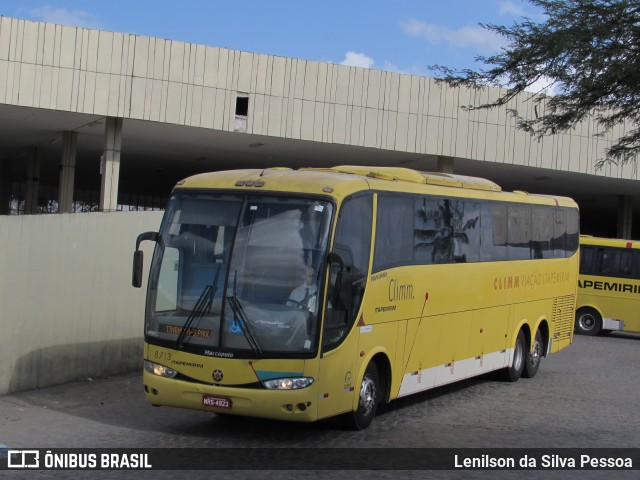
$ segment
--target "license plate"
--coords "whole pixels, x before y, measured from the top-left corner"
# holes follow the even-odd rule
[[[232,406],[232,400],[225,397],[221,397],[205,394],[204,393],[202,401],[204,406],[209,407],[224,409],[230,409]]]

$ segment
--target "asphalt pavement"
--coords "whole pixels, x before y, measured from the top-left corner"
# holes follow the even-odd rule
[[[585,449],[628,448],[640,449],[640,419],[638,403],[640,379],[640,334],[619,333],[601,337],[576,336],[572,346],[544,359],[536,377],[512,383],[499,382],[491,375],[466,381],[395,401],[383,408],[369,429],[360,432],[345,430],[337,420],[330,420],[307,424],[286,423],[248,418],[221,416],[211,413],[149,406],[144,398],[140,372],[105,378],[80,379],[76,382],[44,389],[22,392],[0,397],[0,448],[8,449],[111,448],[217,449],[224,448],[258,448],[299,449],[303,453],[297,471],[270,470],[267,461],[262,471],[251,465],[249,470],[219,471],[188,471],[188,478],[262,478],[267,474],[272,478],[357,478],[525,478],[638,478],[638,470],[512,471],[391,471],[386,469],[345,471],[341,470],[307,470],[304,463],[315,449],[340,448],[348,449],[399,448],[445,449],[450,448],[516,448],[520,449],[559,448]],[[185,478],[185,471],[3,471],[5,478]]]

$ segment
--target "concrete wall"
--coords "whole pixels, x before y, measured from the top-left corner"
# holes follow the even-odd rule
[[[131,266],[136,236],[143,231],[158,230],[162,212],[119,212],[51,215],[0,216],[0,394],[42,387],[90,377],[120,373],[142,368],[142,346],[145,288],[136,289],[131,286]],[[151,242],[144,242],[145,258],[145,284],[153,246]]]

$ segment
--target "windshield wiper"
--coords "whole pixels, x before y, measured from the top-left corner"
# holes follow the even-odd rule
[[[234,314],[234,320],[239,326],[249,345],[257,355],[262,356],[262,351],[250,329],[247,319],[237,294],[237,270],[234,278],[233,293],[231,296],[227,296],[227,300]]]
[[[176,342],[176,348],[181,349],[188,331],[196,320],[200,320],[207,313],[211,311],[211,307],[215,296],[221,264],[218,265],[213,283],[205,286],[198,299],[194,308],[185,322],[179,335]]]

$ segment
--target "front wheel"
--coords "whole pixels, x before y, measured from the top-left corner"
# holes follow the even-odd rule
[[[592,336],[600,334],[602,330],[602,317],[597,311],[589,307],[585,307],[578,310],[576,314],[575,327],[576,333]]]
[[[357,430],[362,430],[368,427],[371,423],[376,413],[379,399],[379,380],[377,368],[375,363],[371,362],[367,367],[363,376],[360,388],[358,404],[356,411],[352,412],[349,417],[349,426]]]
[[[522,330],[520,330],[515,342],[512,362],[510,366],[501,370],[499,374],[500,379],[504,381],[515,382],[520,378],[523,372],[525,364],[526,349],[525,342],[525,336]]]
[[[543,354],[543,350],[542,337],[539,329],[536,333],[533,346],[531,350],[527,353],[525,362],[525,366],[523,372],[523,376],[526,378],[533,378],[536,374],[539,368],[542,358]]]

